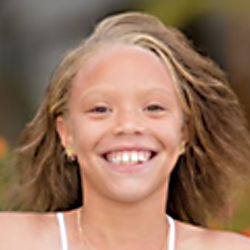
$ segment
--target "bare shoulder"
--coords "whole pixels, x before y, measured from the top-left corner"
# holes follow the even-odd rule
[[[47,228],[52,227],[53,223],[53,215],[51,214],[22,213],[6,212],[2,212],[0,215],[0,249],[15,249],[13,248],[22,249],[29,249],[32,245],[36,245],[34,241],[39,238],[44,238],[44,232],[43,228]]]
[[[18,212],[1,212],[0,215],[0,229],[1,233],[7,229],[9,229],[21,231],[31,229],[33,230],[35,227],[40,226],[40,224],[51,220],[50,217],[54,216],[51,214],[40,214],[36,213]]]
[[[177,222],[177,249],[190,250],[190,249],[195,250],[219,250],[223,249],[232,250],[250,250],[250,238],[244,236],[233,232],[208,229],[191,225],[181,222]]]
[[[219,249],[236,250],[240,249],[243,250],[250,250],[250,238],[247,237],[239,234],[237,233],[226,231],[219,231],[207,230],[208,232],[206,239],[209,242],[213,241],[214,242],[215,250]]]

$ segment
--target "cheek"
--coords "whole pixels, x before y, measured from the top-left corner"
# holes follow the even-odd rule
[[[79,155],[79,153],[86,149],[89,143],[87,143],[92,137],[90,133],[90,128],[86,122],[81,117],[77,116],[72,119],[71,126],[71,131],[73,143],[73,146],[76,154]]]
[[[182,130],[181,128],[182,126],[180,121],[181,120],[176,117],[169,117],[169,119],[166,119],[160,123],[156,124],[153,126],[154,130],[154,134],[158,137],[163,147],[167,147],[169,149],[173,148],[173,149],[180,146],[181,142],[182,134]]]
[[[73,121],[72,126],[73,142],[75,151],[78,156],[83,155],[85,156],[83,157],[87,157],[85,154],[93,150],[98,142],[105,132],[105,126],[103,126],[95,122],[92,122],[87,119],[83,117],[79,117]]]
[[[162,159],[163,167],[167,172],[169,174],[171,173],[176,165],[177,162],[180,155],[181,145],[181,129],[180,129],[176,126],[164,125],[166,126],[162,126],[161,130],[159,130],[158,134],[158,138],[160,138],[160,142],[163,150],[162,151],[162,155],[161,153]]]

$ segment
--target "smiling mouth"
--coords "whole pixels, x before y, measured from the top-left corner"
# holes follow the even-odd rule
[[[103,157],[107,162],[113,164],[111,165],[128,166],[142,164],[148,162],[157,155],[157,153],[153,151],[143,150],[126,150],[122,151],[114,151],[103,154]]]

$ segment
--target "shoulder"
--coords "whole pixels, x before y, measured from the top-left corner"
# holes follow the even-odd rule
[[[56,216],[52,214],[40,214],[36,213],[18,212],[0,212],[0,228],[1,232],[5,229],[10,229],[8,228],[19,230],[19,231],[24,230],[32,230],[38,226],[42,226],[42,225],[47,223],[50,222],[52,217]]]
[[[18,249],[29,249],[32,245],[37,247],[39,250],[35,241],[40,238],[46,240],[45,231],[48,230],[54,231],[53,229],[56,224],[54,219],[55,215],[51,214],[22,213],[6,212],[2,212],[4,213],[0,213],[0,249],[13,249],[18,247]]]
[[[219,250],[223,249],[232,250],[250,250],[250,238],[244,236],[233,232],[208,229],[191,225],[181,222],[176,221],[177,231],[177,243],[180,247],[180,249],[189,250],[189,249],[198,250]],[[181,245],[184,246],[186,247],[181,247]]]
[[[234,232],[218,231],[207,230],[208,232],[206,239],[207,242],[211,242],[212,241],[215,247],[214,249],[216,250],[216,249],[239,250],[237,249],[245,250],[249,250],[250,248],[250,238],[247,237]]]

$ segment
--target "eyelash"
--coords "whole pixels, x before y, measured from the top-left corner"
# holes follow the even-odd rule
[[[110,111],[111,110],[104,106],[99,106],[95,107],[89,111],[92,113],[104,113],[108,110]],[[104,108],[106,110],[103,112]],[[101,112],[99,111],[102,110]]]
[[[107,111],[111,111],[108,107],[102,106],[97,106],[90,110],[91,113],[106,113]],[[145,110],[151,112],[162,111],[165,109],[159,105],[155,104],[151,104],[153,105],[149,105],[148,108],[147,106]]]
[[[153,105],[149,105],[146,109],[147,111],[162,111],[165,109],[161,106],[156,104],[151,104]],[[150,108],[154,107],[152,108],[155,108],[152,110],[150,110]],[[156,110],[155,109],[156,107],[158,109]]]

